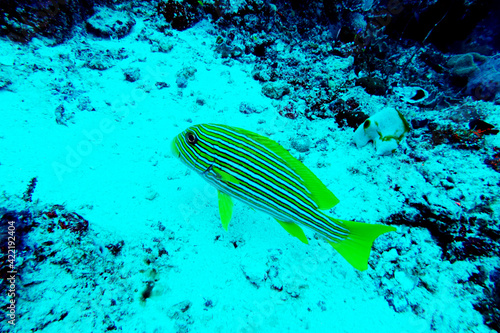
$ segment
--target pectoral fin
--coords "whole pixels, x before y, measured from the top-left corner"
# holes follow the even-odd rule
[[[308,241],[303,231],[297,224],[288,222],[285,222],[277,220],[278,223],[291,235],[297,238],[301,241],[306,244],[308,244]]]
[[[223,228],[227,231],[231,219],[233,207],[233,203],[230,196],[220,191],[218,191],[218,195],[219,209],[221,220]]]
[[[218,178],[219,179],[225,182],[227,182],[235,184],[240,184],[239,180],[235,178],[235,177],[224,171],[216,167],[213,167],[213,170],[216,174]]]

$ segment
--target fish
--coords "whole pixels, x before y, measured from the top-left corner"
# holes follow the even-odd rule
[[[219,212],[223,228],[227,231],[232,215],[234,198],[270,215],[291,235],[308,245],[308,240],[301,226],[312,230],[323,238],[350,264],[359,271],[367,270],[370,252],[375,239],[387,232],[396,231],[396,227],[379,224],[370,224],[333,218],[323,212],[335,206],[339,201],[336,197],[304,164],[294,157],[283,147],[269,138],[247,130],[222,124],[198,124],[189,127],[174,137],[171,143],[171,153],[217,189]]]

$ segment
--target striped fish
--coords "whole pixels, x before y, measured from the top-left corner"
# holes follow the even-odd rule
[[[393,227],[360,223],[335,219],[320,211],[327,210],[340,202],[313,173],[280,145],[268,138],[243,129],[217,124],[201,124],[192,126],[175,137],[171,145],[172,153],[211,184],[218,190],[219,211],[224,229],[227,230],[231,218],[233,205],[231,197],[238,199],[259,210],[266,212],[276,219],[281,226],[293,236],[307,244],[308,241],[300,225],[307,227],[320,235],[329,243],[354,267],[359,270],[366,270],[371,247],[375,239],[381,234],[397,230]]]

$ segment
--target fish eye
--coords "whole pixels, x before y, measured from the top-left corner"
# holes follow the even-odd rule
[[[196,136],[193,132],[187,132],[185,136],[186,139],[188,143],[193,145],[196,144],[198,140]]]

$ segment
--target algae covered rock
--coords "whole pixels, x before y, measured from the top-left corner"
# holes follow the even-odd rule
[[[135,24],[135,20],[127,13],[123,11],[114,11],[105,7],[96,8],[96,13],[86,21],[86,26],[88,31],[97,37],[116,39],[122,38],[127,35]]]
[[[500,54],[487,59],[472,76],[469,80],[467,85],[466,92],[472,96],[479,100],[491,101],[495,100],[500,101]]]
[[[410,128],[408,123],[400,112],[392,108],[386,108],[367,119],[363,124],[358,127],[354,134],[353,139],[358,148],[365,146],[368,142],[372,141],[374,144],[378,155],[387,155],[393,153]]]
[[[266,96],[270,98],[275,99],[277,100],[290,93],[290,89],[286,84],[282,83],[279,83],[269,82],[265,84],[264,84],[262,88],[262,93]]]

